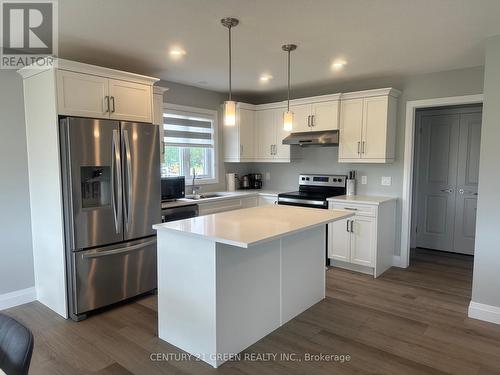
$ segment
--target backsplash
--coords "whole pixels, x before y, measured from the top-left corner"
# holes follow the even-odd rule
[[[225,163],[226,172],[232,172],[240,175],[253,172],[262,174],[264,181],[263,189],[290,191],[289,190],[297,190],[299,174],[304,173],[333,174],[343,174],[347,175],[350,170],[357,170],[357,184],[356,188],[357,194],[364,194],[397,196],[401,195],[402,178],[401,169],[396,162],[392,164],[354,164],[338,163],[338,147],[302,147],[292,146],[292,155],[295,160],[290,163]],[[392,181],[390,186],[381,185],[381,177],[390,177]],[[361,184],[361,176],[367,176],[367,185]],[[270,175],[270,180],[266,179],[266,174]]]

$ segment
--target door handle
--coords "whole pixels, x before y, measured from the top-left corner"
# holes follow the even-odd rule
[[[109,96],[105,96],[103,102],[103,106],[104,112],[109,112],[110,106]]]
[[[142,243],[126,247],[111,250],[103,251],[99,251],[92,253],[88,254],[84,254],[83,253],[82,258],[94,258],[106,256],[119,254],[129,252],[136,250],[155,244],[157,241],[156,237],[155,239]]]
[[[127,177],[127,203],[125,206],[126,210],[125,214],[126,222],[125,220],[126,228],[127,233],[129,228],[131,212],[132,192],[132,178],[131,161],[130,142],[129,137],[128,130],[123,130],[123,136],[125,148],[126,169]]]
[[[365,152],[365,141],[362,141],[361,153],[364,154]]]
[[[346,222],[346,231],[349,232],[349,221],[351,220],[347,219]]]
[[[114,216],[115,224],[115,231],[117,234],[121,232],[122,212],[122,177],[120,161],[120,147],[118,137],[118,130],[114,129],[112,137],[112,173],[111,180],[112,186],[111,190],[112,198],[112,204]],[[118,198],[114,197],[117,193]],[[116,175],[116,184],[115,181],[115,173]]]
[[[111,107],[111,112],[114,113],[115,111],[115,100],[114,96],[111,96],[110,98],[112,106]]]
[[[311,115],[311,127],[314,127],[315,126],[314,121],[315,115]]]
[[[311,117],[312,116],[308,115],[308,127],[311,127]]]
[[[440,190],[441,192],[450,194],[453,193],[453,189],[449,188],[447,189],[442,189]]]
[[[359,142],[358,140],[357,145],[358,154],[361,154],[360,148],[361,144],[360,140]]]
[[[350,232],[353,233],[354,231],[353,230],[353,226],[354,220],[350,220]]]
[[[478,193],[476,192],[474,192],[470,190],[466,190],[462,188],[458,190],[459,194],[467,194],[476,195],[477,197]]]

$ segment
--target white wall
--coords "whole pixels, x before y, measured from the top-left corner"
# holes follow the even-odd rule
[[[483,75],[484,71],[482,67],[473,68],[427,74],[403,78],[393,77],[346,82],[335,85],[325,86],[314,89],[302,89],[294,90],[294,97],[302,97],[332,93],[345,92],[384,87],[393,87],[403,91],[398,103],[398,118],[396,140],[396,159],[395,163],[378,165],[368,164],[341,164],[337,163],[338,148],[301,148],[302,160],[288,164],[247,163],[243,166],[226,163],[226,171],[243,173],[254,172],[262,173],[271,172],[271,181],[264,181],[264,188],[283,190],[296,190],[298,183],[298,174],[305,172],[309,173],[342,174],[352,169],[356,170],[359,176],[364,175],[368,176],[368,185],[357,185],[359,194],[372,194],[402,197],[404,141],[405,136],[404,132],[406,109],[406,102],[412,100],[465,95],[483,93]],[[397,215],[397,222],[396,255],[400,254],[401,198],[398,202]],[[284,99],[283,94],[270,96],[258,99],[249,98],[259,102],[270,102]],[[382,176],[392,176],[392,186],[381,186],[380,181]]]
[[[500,202],[500,174],[498,168],[500,160],[500,150],[499,146],[500,136],[500,35],[487,40],[486,47],[483,116],[480,161],[476,235],[476,247],[474,265],[472,302],[497,307],[497,323],[500,323]]]
[[[21,77],[15,71],[5,70],[0,70],[0,240],[0,295],[14,291],[32,287],[34,283],[33,261],[31,243],[31,231],[27,157],[22,85]]]

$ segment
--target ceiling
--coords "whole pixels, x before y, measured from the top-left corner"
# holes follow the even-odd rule
[[[484,64],[484,41],[486,37],[500,34],[500,0],[230,0],[59,0],[59,57],[155,76],[167,80],[219,91],[227,91],[228,78],[227,45],[227,29],[221,26],[220,19],[228,16],[240,18],[240,25],[233,29],[233,91],[243,94],[268,93],[286,88],[286,56],[280,46],[285,43],[297,43],[299,48],[292,53],[292,85],[303,87],[349,79],[369,78],[392,75],[409,75],[478,66]],[[178,60],[172,60],[168,50],[173,46],[181,46],[187,54]],[[331,70],[332,61],[338,57],[348,62],[342,70]],[[274,76],[267,84],[260,83],[259,76],[264,73]]]

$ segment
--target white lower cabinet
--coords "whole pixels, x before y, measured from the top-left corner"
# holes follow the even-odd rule
[[[244,208],[255,207],[258,205],[258,196],[252,196],[250,197],[243,197],[223,199],[213,201],[205,202],[197,202],[199,209],[199,216],[207,215],[222,212],[240,209]]]
[[[375,204],[361,204],[329,202],[329,209],[347,210],[355,212],[354,216],[348,219],[336,222],[328,225],[328,255],[333,266],[340,267],[371,274],[377,277],[391,267],[393,263],[395,244],[395,213],[396,207],[395,200],[389,200]]]

